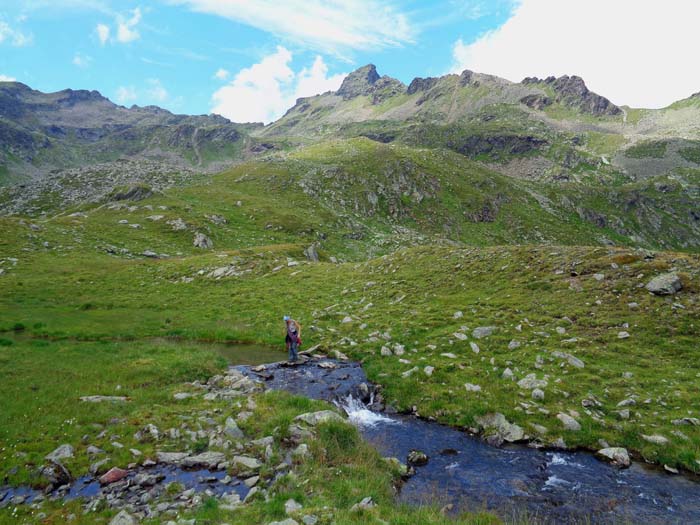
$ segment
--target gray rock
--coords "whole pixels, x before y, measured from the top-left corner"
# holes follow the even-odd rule
[[[72,477],[67,468],[57,461],[52,461],[40,469],[39,474],[41,478],[47,482],[52,489],[68,484],[72,481]]]
[[[434,371],[435,370],[433,366],[426,366],[425,365],[424,370],[425,375],[429,377],[432,376],[432,375]]]
[[[53,462],[59,462],[63,459],[71,458],[74,457],[74,448],[69,444],[63,444],[44,457],[46,459]]]
[[[131,515],[125,510],[121,510],[109,523],[109,525],[138,525],[139,522]]]
[[[232,464],[240,466],[250,470],[256,470],[260,468],[262,464],[259,460],[253,457],[247,456],[234,456],[232,459]]]
[[[537,388],[544,388],[548,386],[548,381],[544,379],[538,380],[535,374],[534,373],[526,375],[526,377],[518,381],[517,383],[520,388],[525,389],[531,390]]]
[[[478,327],[473,330],[472,335],[474,338],[479,339],[487,337],[491,335],[495,332],[496,328],[495,326],[486,326],[484,327]]]
[[[673,295],[682,289],[682,284],[678,275],[674,273],[666,273],[658,276],[654,278],[646,285],[646,289],[650,292],[656,295]]]
[[[213,241],[207,236],[200,232],[196,232],[194,237],[193,242],[194,247],[202,249],[209,249],[213,248]]]
[[[160,452],[160,451],[156,453],[156,458],[158,463],[169,464],[173,464],[177,465],[181,463],[187,456],[188,458],[188,453],[178,452]]]
[[[267,525],[299,525],[299,523],[295,520],[291,518],[287,518],[286,520],[280,521],[271,522]]]
[[[627,467],[631,464],[630,458],[628,452],[625,448],[619,447],[608,447],[598,451],[597,454],[609,460],[614,464],[621,467]]]
[[[492,413],[474,418],[477,425],[486,431],[494,431],[498,437],[505,441],[512,442],[521,441],[524,437],[524,431],[520,426],[508,422],[504,415],[500,413]]]
[[[563,425],[565,429],[572,431],[580,431],[581,427],[580,423],[575,419],[569,415],[564,413],[560,413],[556,416]]]
[[[184,400],[190,398],[194,396],[195,395],[191,393],[181,392],[179,393],[175,393],[173,396],[175,400]]]
[[[83,396],[79,399],[84,402],[98,403],[103,402],[126,402],[128,397],[122,396],[110,396],[95,395],[91,396]]]
[[[292,452],[292,458],[297,460],[306,458],[309,454],[309,449],[307,444],[303,443],[295,448]]]
[[[315,244],[312,244],[304,250],[304,254],[309,261],[313,262],[317,262],[319,261],[319,257],[316,246]]]
[[[223,453],[219,452],[208,451],[197,455],[185,457],[180,463],[185,467],[191,468],[200,467],[212,469],[216,468],[221,463],[225,462],[226,457]]]
[[[350,510],[354,512],[361,510],[371,509],[371,508],[375,507],[375,503],[373,501],[371,497],[365,497],[358,503],[352,506]]]
[[[313,515],[307,515],[302,518],[302,522],[306,525],[315,525],[317,524],[319,519],[317,516]]]
[[[513,381],[512,380],[514,379],[514,375],[511,369],[510,368],[506,368],[503,372],[501,376],[504,379]]]
[[[293,499],[292,500],[291,498],[286,501],[284,506],[286,515],[292,514],[297,512],[303,508],[302,505],[297,502]]]
[[[533,400],[543,401],[545,396],[545,395],[544,391],[538,388],[536,388],[532,390],[531,396]]]
[[[225,421],[224,433],[231,438],[236,440],[243,439],[244,435],[242,431],[238,426],[236,422],[233,418],[229,417]]]
[[[660,445],[667,445],[670,441],[665,437],[661,435],[655,434],[657,435],[646,435],[642,434],[641,437],[646,441],[653,444]]]
[[[329,410],[324,410],[315,412],[302,414],[295,417],[293,421],[304,423],[311,426],[315,426],[321,423],[332,421],[339,421],[343,422],[346,420],[336,412]]]
[[[469,383],[465,383],[465,389],[469,392],[478,392],[482,391],[481,386]]]

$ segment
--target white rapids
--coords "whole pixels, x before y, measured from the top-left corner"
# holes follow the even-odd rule
[[[401,424],[397,421],[372,410],[371,410],[360,400],[348,395],[347,397],[339,401],[334,402],[337,406],[343,409],[347,415],[350,422],[356,426],[361,427],[373,427],[380,423],[385,424]]]

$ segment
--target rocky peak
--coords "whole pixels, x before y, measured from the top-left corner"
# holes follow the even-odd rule
[[[57,93],[57,102],[59,105],[66,106],[72,106],[80,103],[108,101],[108,99],[95,90],[90,91],[86,90],[77,90],[67,89]]]
[[[407,94],[411,95],[420,91],[427,91],[436,85],[439,79],[434,77],[420,78],[422,77],[415,77],[409,85],[407,89]]]
[[[348,99],[363,95],[367,95],[371,93],[373,86],[380,78],[376,70],[376,66],[372,64],[368,64],[350,73],[343,81],[336,94],[343,97],[344,99]]]
[[[621,114],[622,110],[608,99],[590,91],[581,77],[577,76],[572,76],[564,75],[559,77],[550,76],[542,80],[535,77],[527,77],[520,83],[524,85],[541,84],[550,85],[557,94],[555,101],[563,104],[597,116],[608,115],[616,115]]]

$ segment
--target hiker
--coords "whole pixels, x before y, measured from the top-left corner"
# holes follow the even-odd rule
[[[290,362],[296,362],[298,359],[298,349],[301,344],[301,326],[298,322],[286,314],[283,318],[286,324],[285,339],[286,345]]]

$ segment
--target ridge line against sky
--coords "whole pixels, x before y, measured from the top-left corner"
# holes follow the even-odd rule
[[[16,79],[45,92],[69,88],[97,89],[120,104],[156,104],[180,113],[219,113],[235,121],[272,121],[282,115],[298,98],[337,89],[346,73],[369,62],[376,64],[380,72],[409,83],[414,76],[437,76],[466,68],[516,81],[528,76],[575,74],[583,77],[591,89],[618,103],[638,107],[662,107],[700,91],[700,70],[687,59],[700,44],[694,21],[700,20],[700,3],[683,0],[589,0],[585,3],[571,0],[161,0],[0,0],[0,81]]]

